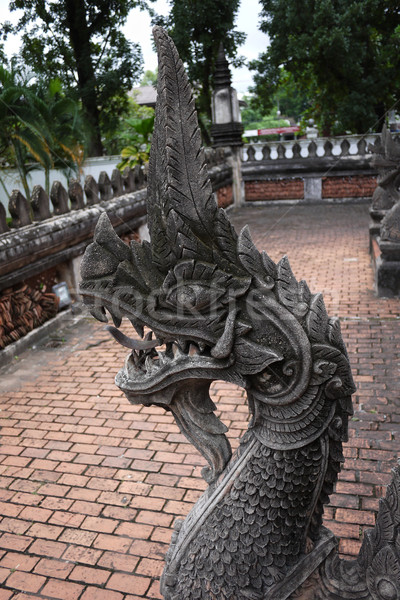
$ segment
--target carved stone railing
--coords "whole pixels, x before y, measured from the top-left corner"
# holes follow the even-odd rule
[[[260,161],[270,161],[284,159],[288,160],[292,159],[334,157],[364,156],[369,153],[368,149],[368,145],[373,143],[379,138],[378,134],[370,134],[366,135],[357,135],[343,136],[332,138],[325,138],[307,139],[284,141],[262,142],[251,144],[245,144],[243,152],[243,162]]]
[[[20,190],[14,189],[10,196],[7,209],[0,201],[0,234],[31,224],[35,224],[56,216],[104,202],[128,193],[128,194],[146,187],[146,180],[147,164],[143,169],[137,165],[134,169],[126,167],[122,174],[116,167],[112,171],[111,176],[105,171],[101,171],[97,181],[91,174],[85,177],[83,184],[79,180],[71,179],[67,190],[59,181],[54,181],[50,191],[49,198],[41,185],[35,185],[32,190],[31,199],[29,203]],[[224,185],[230,185],[232,181],[232,171],[227,162],[227,153],[222,149],[207,148],[205,152],[207,164],[212,171],[212,178],[215,191]]]
[[[363,136],[351,136],[335,138],[323,138],[249,144],[244,147],[243,153],[242,174],[245,186],[246,201],[274,201],[278,200],[305,201],[320,201],[324,200],[343,201],[347,199],[367,199],[371,197],[376,184],[376,170],[371,165],[371,153],[368,146],[380,137],[374,134]]]
[[[52,267],[82,254],[93,233],[95,225],[101,213],[106,211],[110,218],[116,225],[118,233],[124,233],[137,228],[146,219],[146,190],[140,190],[109,201],[106,206],[103,202],[99,204],[57,216],[37,223],[33,226],[25,227],[9,232],[0,236],[0,262],[2,274],[0,278],[0,290],[31,277]]]
[[[141,226],[147,222],[146,196],[146,169],[137,168],[133,170],[127,169],[122,174],[115,168],[110,178],[105,171],[100,172],[97,182],[92,175],[86,177],[83,185],[73,179],[66,190],[60,182],[54,182],[49,197],[40,185],[34,186],[30,204],[19,190],[13,190],[8,207],[12,222],[9,227],[4,206],[0,203],[0,349],[17,340],[52,317],[57,311],[57,298],[51,292],[51,286],[58,281],[65,281],[73,297],[79,282],[78,274],[80,258],[93,235],[94,229],[100,215],[106,211],[119,235],[128,239],[136,238]],[[229,154],[222,149],[206,149],[205,153],[211,176],[213,190],[220,206],[227,206],[232,203],[232,166],[229,161]]]
[[[32,192],[30,204],[20,191],[15,189],[11,193],[8,207],[11,218],[11,226],[8,225],[4,206],[0,204],[0,234],[15,229],[47,220],[53,216],[59,216],[77,210],[95,205],[102,201],[107,201],[127,193],[131,193],[146,186],[145,170],[138,166],[133,169],[126,168],[122,175],[118,169],[112,170],[111,179],[105,171],[100,172],[98,181],[91,175],[87,175],[83,184],[76,180],[71,181],[67,191],[59,181],[55,181],[52,185],[49,198],[44,189],[39,185],[35,185]]]
[[[55,266],[81,255],[92,237],[95,225],[100,214],[105,210],[120,235],[131,232],[146,222],[146,169],[137,168],[133,169],[126,168],[123,175],[115,168],[110,178],[104,170],[97,181],[90,175],[86,177],[83,186],[76,180],[71,180],[67,191],[60,182],[53,182],[49,198],[43,188],[38,185],[34,187],[30,204],[19,190],[13,190],[9,204],[9,209],[12,221],[11,227],[7,224],[5,207],[0,204],[0,290],[14,285]],[[218,195],[232,185],[232,167],[228,164],[229,155],[222,150],[205,149],[206,159],[210,169],[213,191]],[[221,203],[229,203],[224,196]]]

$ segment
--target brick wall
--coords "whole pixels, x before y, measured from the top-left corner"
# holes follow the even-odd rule
[[[232,187],[230,184],[229,186],[225,186],[218,189],[216,193],[217,193],[218,205],[220,207],[225,208],[229,206],[233,203],[233,192]]]
[[[303,178],[288,178],[245,181],[245,195],[246,201],[279,200],[295,200],[304,198],[304,182]],[[322,198],[354,198],[371,197],[377,185],[376,177],[368,175],[353,175],[351,176],[332,176],[322,178]]]
[[[304,192],[304,186],[302,178],[288,178],[286,179],[277,179],[253,181],[245,181],[245,197],[247,201],[269,200],[286,199],[299,199],[303,198]]]
[[[322,198],[371,197],[377,185],[376,177],[363,175],[355,175],[357,176],[333,177],[325,177],[322,181]]]

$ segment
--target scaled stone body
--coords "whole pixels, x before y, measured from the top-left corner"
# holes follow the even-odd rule
[[[93,316],[105,322],[109,311],[116,327],[108,326],[114,338],[132,351],[115,381],[132,403],[153,404],[172,412],[181,430],[210,464],[203,474],[210,485],[183,523],[178,523],[166,560],[161,589],[166,600],[278,600],[286,598],[339,598],[342,589],[348,589],[350,571],[359,593],[348,598],[390,598],[380,594],[373,550],[366,549],[356,566],[338,561],[334,536],[321,526],[323,505],[327,503],[343,461],[342,444],[347,438],[347,419],[352,412],[351,397],[354,387],[338,320],[328,317],[321,294],[312,294],[304,281],[297,282],[285,257],[277,264],[256,249],[246,228],[237,236],[224,211],[216,206],[206,168],[192,95],[184,70],[173,43],[162,29],[154,28],[159,57],[158,102],[148,178],[148,216],[151,244],[132,242],[128,248],[113,231],[106,214],[100,218],[93,241],[83,259],[81,293]],[[216,416],[208,392],[211,382],[218,378],[241,386],[246,390],[251,418],[249,428],[233,458],[225,427]],[[118,330],[122,317],[129,318],[142,340],[131,339]],[[379,576],[394,569],[390,557],[380,562]],[[399,510],[391,506],[394,521],[399,522]],[[381,522],[388,522],[387,510]],[[144,326],[151,330],[144,336]]]

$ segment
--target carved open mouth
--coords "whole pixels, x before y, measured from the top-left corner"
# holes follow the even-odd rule
[[[159,334],[154,340],[152,331],[150,331],[139,341],[129,338],[114,327],[106,327],[118,342],[132,350],[125,360],[125,364],[116,377],[116,384],[126,393],[149,394],[164,388],[165,386],[182,379],[193,377],[213,379],[215,371],[225,369],[232,365],[234,361],[233,356],[225,359],[217,359],[212,356],[213,347],[201,341],[179,340],[165,342]],[[203,375],[207,371],[208,375]]]

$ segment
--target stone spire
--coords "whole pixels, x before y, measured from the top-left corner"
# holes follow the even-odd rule
[[[225,56],[224,47],[221,41],[219,48],[218,57],[217,57],[215,74],[214,75],[214,90],[217,90],[231,87],[231,75],[228,62]]]
[[[231,85],[231,75],[228,60],[227,62],[222,42],[219,49],[214,77],[214,89],[212,97],[212,122],[211,133],[213,140],[213,145],[216,147],[221,146],[223,147],[242,146],[242,139],[243,127],[241,121],[239,106],[236,90]]]

